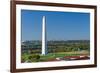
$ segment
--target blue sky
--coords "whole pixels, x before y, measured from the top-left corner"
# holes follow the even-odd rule
[[[22,34],[22,41],[29,40],[41,40],[42,36],[42,17],[45,16],[46,16],[46,21],[47,35],[47,39],[50,40],[89,40],[90,38],[90,14],[88,13],[71,12],[62,12],[48,11],[44,11],[28,10],[21,10],[21,20],[22,32],[21,30]]]

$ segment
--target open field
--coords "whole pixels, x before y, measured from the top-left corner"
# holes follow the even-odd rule
[[[63,52],[53,53],[49,53],[46,55],[37,54],[33,54],[27,55],[29,54],[23,54],[22,57],[22,62],[42,62],[55,61],[66,60],[70,60],[70,58],[79,58],[81,56],[85,56],[87,60],[88,59],[90,59],[86,57],[89,57],[89,52],[87,51],[75,51],[73,52]]]
[[[22,42],[21,49],[21,61],[22,63],[27,62],[45,62],[52,61],[56,61],[67,60],[65,61],[74,60],[78,60],[89,59],[90,47],[90,41],[88,40],[68,40],[62,41],[64,40],[57,40],[59,41],[55,40],[47,41],[47,54],[45,55],[41,55],[42,50],[41,46],[42,47],[41,41],[37,40],[39,41],[36,40],[34,41],[26,41]]]

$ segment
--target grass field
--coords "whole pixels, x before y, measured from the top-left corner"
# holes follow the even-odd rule
[[[89,51],[76,51],[72,52],[65,52],[51,53],[46,54],[48,55],[35,54],[29,54],[31,55],[26,54],[22,54],[22,62],[40,62],[53,61],[57,58],[62,58],[68,56],[77,56],[84,55],[89,56]]]

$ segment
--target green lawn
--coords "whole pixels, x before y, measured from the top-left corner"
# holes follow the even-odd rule
[[[22,54],[22,61],[25,62],[25,61],[28,62],[26,61],[31,62],[45,62],[51,59],[54,59],[59,57],[72,56],[79,56],[83,54],[88,55],[89,55],[89,52],[87,51],[75,51],[73,52],[64,52],[54,53],[50,53],[46,55],[36,54],[29,54],[31,55],[26,54]]]

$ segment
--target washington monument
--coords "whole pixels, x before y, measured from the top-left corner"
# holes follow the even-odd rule
[[[46,55],[47,53],[47,45],[46,32],[46,18],[47,17],[43,16],[42,21],[42,55]]]

